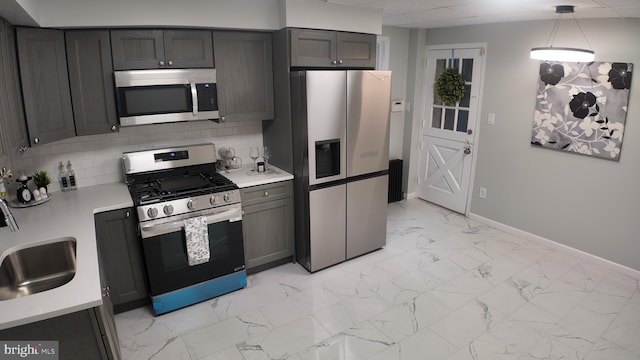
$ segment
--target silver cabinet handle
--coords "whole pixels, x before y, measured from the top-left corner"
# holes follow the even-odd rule
[[[116,125],[112,125],[111,127],[111,131],[116,131],[117,130],[117,126]]]
[[[343,60],[339,60],[338,63],[339,64],[343,64]]]
[[[334,59],[331,63],[331,64],[336,65],[337,63],[336,59],[335,61]]]
[[[38,144],[40,140],[39,139],[38,137],[35,137],[33,141],[34,141],[35,144]]]
[[[168,65],[171,66],[173,66],[173,61],[169,60],[171,61],[168,61]]]
[[[221,122],[225,122],[226,121],[226,117],[224,116],[223,116],[220,118]]]
[[[126,211],[125,216],[126,218],[130,218],[130,211]]]
[[[163,61],[159,61],[159,65],[162,66],[166,65],[165,64],[165,62]]]
[[[269,196],[269,192],[267,191],[265,191],[264,194],[265,197],[268,197]]]

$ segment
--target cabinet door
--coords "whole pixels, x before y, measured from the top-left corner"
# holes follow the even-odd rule
[[[32,145],[47,143],[75,136],[75,131],[69,87],[65,47],[64,32],[59,30],[28,28],[17,28],[17,39],[20,70],[26,118],[30,139]]]
[[[248,270],[266,264],[292,256],[294,251],[293,236],[294,225],[293,198],[272,201],[256,205],[247,206],[243,208],[244,213],[243,218],[243,234],[245,254],[245,263]]]
[[[106,280],[110,288],[111,300],[114,306],[147,298],[146,282],[139,242],[137,235],[136,226],[132,209],[122,209],[96,214],[95,216],[97,240]]]
[[[153,69],[165,66],[164,60],[165,58],[163,42],[163,30],[111,30],[111,41],[113,61],[113,66],[115,70],[143,69]]]
[[[298,29],[290,29],[290,43],[291,67],[330,67],[335,66],[336,56],[336,36],[335,31]]]
[[[29,145],[20,90],[15,43],[15,34],[13,26],[6,22],[0,20],[0,106],[2,107],[0,115],[0,121],[1,137],[0,142],[4,141],[7,154],[9,157],[16,156],[27,149]],[[9,166],[8,160],[0,160],[3,166]]]
[[[164,42],[165,64],[167,67],[178,68],[210,68],[214,67],[212,36],[210,31],[206,30],[168,30],[164,32]]]
[[[88,135],[106,133],[118,130],[113,80],[113,73],[109,35],[107,30],[83,30],[81,31],[69,31],[65,33],[66,38],[69,79],[73,106],[73,110],[77,135]]]
[[[376,36],[372,34],[365,34],[341,32],[337,32],[337,55],[338,65],[341,66],[369,68],[375,68],[376,64]]]
[[[272,50],[271,33],[214,32],[213,37],[215,52],[220,120],[227,121],[266,120],[274,119],[273,81]]]

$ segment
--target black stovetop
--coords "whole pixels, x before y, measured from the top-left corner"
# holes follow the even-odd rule
[[[127,182],[133,200],[136,205],[141,205],[182,198],[233,190],[238,188],[233,182],[215,171],[215,164],[194,166],[135,174],[127,176]]]

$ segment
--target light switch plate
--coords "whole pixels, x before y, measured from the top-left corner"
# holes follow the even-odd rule
[[[495,113],[489,113],[488,116],[488,124],[490,125],[494,125],[495,123]]]

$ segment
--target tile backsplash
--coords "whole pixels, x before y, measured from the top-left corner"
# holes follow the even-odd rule
[[[61,160],[65,165],[70,159],[76,174],[77,186],[80,188],[100,184],[124,181],[121,156],[123,152],[142,150],[201,143],[214,143],[217,149],[230,146],[245,163],[253,161],[248,156],[250,146],[262,146],[261,121],[253,121],[219,124],[212,121],[199,121],[153,125],[146,125],[120,128],[119,132],[115,133],[76,137],[30,148],[24,153],[12,159],[13,163],[12,169],[16,178],[22,170],[28,176],[36,170],[46,170],[52,181],[48,188],[50,192],[60,191],[60,187],[57,180],[59,172],[58,164]],[[16,186],[15,181],[9,181],[10,189],[12,194]]]

